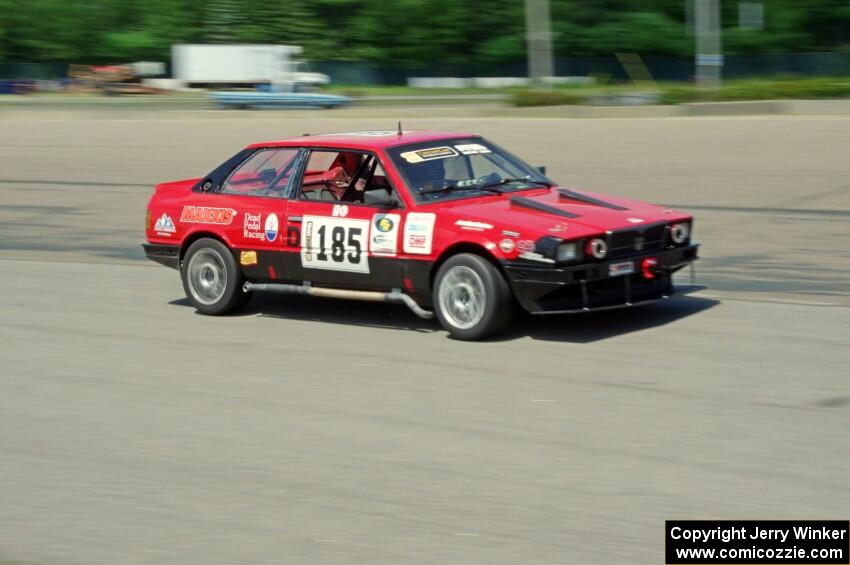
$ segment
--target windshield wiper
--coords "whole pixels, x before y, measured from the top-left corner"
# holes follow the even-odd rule
[[[502,190],[495,188],[495,184],[491,185],[467,184],[465,185],[452,184],[441,187],[433,188],[419,191],[420,194],[428,194],[457,191],[462,190],[478,190],[498,194],[503,194]]]
[[[479,183],[473,182],[455,183],[444,186],[419,191],[420,194],[429,194],[473,189],[498,194],[504,194],[504,191],[496,187],[515,182],[529,183],[547,187],[553,186],[548,182],[536,180],[526,177],[506,177],[493,182]]]
[[[497,182],[492,183],[484,186],[488,187],[507,184],[515,182],[532,183],[543,186],[548,187],[553,186],[548,182],[531,179],[527,177],[509,177],[507,178],[503,178]]]

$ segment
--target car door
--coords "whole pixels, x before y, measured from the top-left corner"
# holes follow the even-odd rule
[[[275,280],[281,278],[283,270],[280,252],[285,243],[282,228],[285,216],[287,189],[299,159],[300,149],[275,147],[259,149],[248,156],[227,176],[216,191],[205,194],[206,208],[214,208],[220,212],[213,214],[203,210],[184,211],[183,217],[191,216],[192,212],[201,220],[220,220],[220,228],[232,247],[235,257],[247,277],[256,280]]]
[[[365,152],[313,149],[306,158],[286,210],[286,245],[283,260],[287,278],[327,287],[384,290],[402,288],[404,275],[399,256],[401,252],[401,236],[405,213],[398,200],[391,197],[392,188],[384,175],[378,186],[375,171],[380,164],[377,156]],[[356,190],[359,185],[364,193],[381,192],[382,198],[366,198]],[[346,189],[350,195],[344,201]],[[345,173],[343,178],[338,169]]]

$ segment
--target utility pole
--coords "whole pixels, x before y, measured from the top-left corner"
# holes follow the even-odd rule
[[[539,87],[551,87],[550,83],[544,78],[554,76],[552,52],[552,38],[550,18],[549,0],[525,0],[525,10],[528,70],[529,78],[532,84]]]
[[[723,61],[721,38],[721,17],[719,0],[685,0],[694,3],[693,10],[696,41],[696,78],[698,87],[705,89],[717,89],[720,85],[722,73]]]

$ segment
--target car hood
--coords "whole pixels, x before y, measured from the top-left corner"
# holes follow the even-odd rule
[[[661,206],[584,191],[556,188],[515,192],[493,197],[484,197],[473,200],[460,200],[445,204],[455,218],[457,226],[472,225],[476,222],[518,232],[525,237],[547,235],[555,235],[564,239],[573,239],[626,228],[634,228],[659,222],[672,222],[690,219],[689,215]]]

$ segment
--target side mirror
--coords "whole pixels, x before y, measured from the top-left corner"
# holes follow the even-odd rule
[[[545,176],[546,174],[546,166],[536,166],[537,170],[543,175]]]

